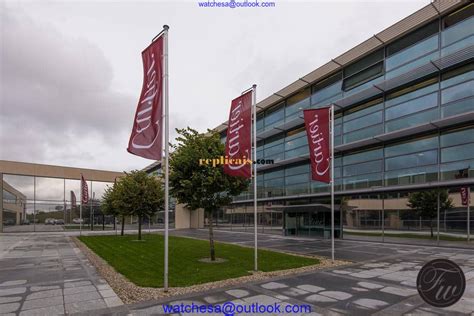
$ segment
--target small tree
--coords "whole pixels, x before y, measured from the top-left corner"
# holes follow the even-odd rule
[[[215,261],[215,254],[213,230],[213,217],[215,212],[220,208],[227,205],[232,201],[232,197],[238,195],[248,187],[249,181],[246,179],[238,177],[231,177],[223,172],[223,166],[219,165],[215,167],[211,165],[200,164],[200,159],[215,159],[225,155],[225,145],[221,142],[219,134],[213,131],[209,130],[207,134],[200,134],[196,130],[189,128],[183,129],[176,129],[179,135],[176,139],[178,144],[173,145],[174,151],[170,160],[170,192],[177,199],[179,203],[183,203],[191,210],[204,209],[208,219],[209,232],[210,252],[211,261]]]
[[[122,221],[121,230],[121,236],[125,235],[124,234],[124,222],[125,214],[122,214],[120,207],[118,204],[120,200],[116,196],[117,192],[116,187],[116,183],[111,187],[107,186],[103,196],[102,203],[102,208],[104,213],[110,215],[114,215],[114,230],[116,225],[115,220],[116,217],[121,216]]]
[[[437,216],[438,206],[438,192],[440,199],[440,213],[449,209],[453,208],[452,198],[449,197],[449,191],[440,189],[439,190],[421,191],[415,192],[410,194],[408,200],[408,206],[416,211],[417,215],[430,220],[430,224],[431,238],[435,237],[434,236],[433,231],[433,219]]]
[[[141,231],[142,220],[144,216],[150,216],[159,210],[163,209],[164,199],[164,194],[161,181],[155,177],[150,177],[143,171],[132,171],[128,173],[125,171],[125,176],[120,178],[112,188],[111,193],[105,195],[104,200],[108,210],[117,211],[122,215],[122,234],[123,236],[124,218],[125,215],[133,215],[138,216],[139,220],[138,235],[138,240],[142,240]]]

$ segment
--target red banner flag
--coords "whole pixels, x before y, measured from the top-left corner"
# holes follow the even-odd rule
[[[88,187],[87,183],[84,178],[82,174],[81,175],[81,203],[83,204],[87,204],[89,199],[88,192]]]
[[[461,192],[460,190],[462,203],[463,206],[467,206],[468,205],[470,201],[469,192],[469,188],[467,187],[461,187]]]
[[[71,194],[71,207],[74,208],[77,206],[76,196],[75,195],[74,191],[71,190],[70,192]]]
[[[163,54],[163,36],[161,36],[142,52],[143,69],[144,75],[142,89],[136,112],[132,131],[127,150],[131,153],[149,159],[162,160],[162,115],[163,99],[162,101],[163,91],[162,87],[163,79],[163,68],[162,64]]]
[[[330,183],[331,179],[330,170],[330,162],[331,157],[330,150],[330,135],[329,131],[330,117],[330,107],[323,108],[304,110],[304,118],[310,154],[312,180],[321,181],[321,182]]]
[[[251,145],[251,121],[252,91],[250,91],[233,100],[232,100],[228,123],[225,151],[226,159],[229,162],[224,165],[224,172],[231,176],[240,176],[246,178],[251,178],[251,165],[250,161]]]

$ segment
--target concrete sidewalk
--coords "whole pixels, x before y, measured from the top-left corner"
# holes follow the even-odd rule
[[[48,233],[50,234],[4,234],[0,235],[0,315],[39,315],[86,314],[94,315],[121,312],[125,314],[128,310],[105,280],[101,279],[89,262],[69,238],[63,234]]]

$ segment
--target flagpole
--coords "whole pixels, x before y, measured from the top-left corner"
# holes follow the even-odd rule
[[[334,228],[335,230],[334,223],[334,106],[335,105],[331,104],[331,122],[330,120],[331,126],[331,142],[330,140],[331,146],[331,253],[332,263],[334,263],[335,256],[334,253],[335,253],[334,246],[334,234],[335,236]]]
[[[257,166],[256,162],[257,158],[257,144],[256,129],[257,121],[256,98],[256,89],[257,85],[255,83],[252,87],[252,103],[253,117],[253,138],[254,150],[253,154],[254,158],[253,157],[254,165],[253,163],[254,175],[253,183],[254,187],[254,270],[258,272],[258,234],[257,215],[258,217],[257,208]]]
[[[80,182],[81,180],[80,191],[80,204],[81,202],[80,207],[80,237],[82,234],[82,210],[83,198],[82,181],[82,175],[81,173],[81,178]]]
[[[169,251],[168,253],[169,239],[168,233],[169,229],[169,114],[168,81],[168,34],[169,26],[164,24],[163,29],[164,44],[163,49],[163,95],[164,99],[165,139],[165,160],[164,158],[165,166],[165,215],[164,252],[164,291],[167,292],[168,290],[168,259]]]
[[[467,224],[467,241],[470,242],[470,186],[468,186],[467,189]]]
[[[94,200],[89,201],[91,202],[90,209],[90,216],[91,220],[90,225],[90,231],[93,231],[94,218],[93,211],[93,201]],[[91,183],[91,191],[93,194],[93,189],[92,185],[93,187],[92,180]],[[92,199],[93,199],[93,195],[92,194]]]

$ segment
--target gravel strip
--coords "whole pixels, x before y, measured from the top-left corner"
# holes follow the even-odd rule
[[[238,285],[245,283],[264,280],[279,276],[285,276],[327,268],[349,264],[349,261],[336,260],[331,264],[331,260],[324,257],[314,256],[308,256],[291,253],[287,253],[292,255],[311,258],[315,258],[320,260],[320,264],[291,269],[268,272],[257,272],[250,275],[241,277],[185,287],[179,287],[169,288],[168,292],[164,292],[162,288],[139,287],[114,270],[107,262],[92,251],[76,237],[70,237],[95,267],[98,272],[109,284],[125,304],[129,304],[158,299],[196,292],[201,292],[217,288]]]

